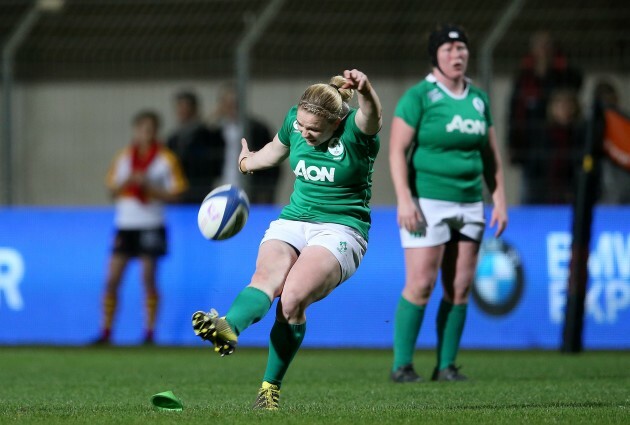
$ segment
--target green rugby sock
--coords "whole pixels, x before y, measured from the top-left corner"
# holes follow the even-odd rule
[[[271,301],[267,295],[262,291],[256,288],[251,287],[247,287],[241,291],[232,304],[226,316],[226,320],[238,336],[244,330],[252,324],[257,322],[263,318],[267,313],[271,305]]]
[[[290,364],[300,347],[305,335],[306,329],[306,323],[300,324],[290,324],[276,321],[270,333],[270,339],[268,361],[266,370],[264,376],[264,381],[280,386],[283,378]]]
[[[398,368],[412,363],[417,339],[423,319],[426,305],[417,305],[410,302],[401,296],[398,305],[396,312],[394,334],[394,356],[393,371],[397,370]]]
[[[437,318],[437,334],[438,338],[437,355],[437,365],[439,370],[444,369],[450,365],[454,365],[455,359],[459,350],[459,346],[465,323],[467,311],[467,304],[454,305],[442,300],[439,307]]]

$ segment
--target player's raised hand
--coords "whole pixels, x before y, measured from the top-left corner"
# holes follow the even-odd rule
[[[362,72],[356,69],[351,70],[345,70],[343,75],[347,82],[340,88],[347,89],[356,89],[359,93],[364,94],[368,93],[371,89],[371,86],[367,76]]]
[[[359,109],[355,116],[355,121],[358,128],[364,133],[370,135],[376,134],[380,131],[382,124],[382,107],[377,94],[372,88],[371,84],[366,75],[362,72],[356,69],[344,71],[343,75],[346,81],[341,89],[353,89],[359,92],[358,101],[359,105]]]
[[[238,160],[238,165],[237,163],[238,168],[241,173],[247,173],[247,171],[246,164],[243,164],[243,160],[248,157],[252,156],[253,152],[249,150],[247,142],[245,138],[242,138],[241,141],[242,147]]]

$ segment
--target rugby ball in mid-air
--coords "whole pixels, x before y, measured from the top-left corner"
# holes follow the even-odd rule
[[[200,232],[206,239],[213,240],[223,240],[234,236],[243,228],[247,221],[249,213],[249,201],[245,192],[241,189],[233,185],[227,184],[218,187],[210,192],[205,198],[200,207],[198,214],[198,224]]]

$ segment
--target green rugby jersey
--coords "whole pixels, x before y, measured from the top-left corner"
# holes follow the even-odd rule
[[[280,218],[284,219],[320,223],[335,223],[345,225],[355,229],[367,240],[371,221],[369,203],[371,196],[373,165],[380,146],[378,135],[370,136],[362,133],[355,123],[356,110],[351,110],[342,121],[330,140],[316,147],[308,145],[298,129],[296,120],[297,106],[293,106],[287,114],[278,135],[280,141],[290,149],[289,161],[296,178],[289,204],[283,208]]]
[[[486,93],[469,83],[462,95],[454,95],[438,82],[432,74],[411,88],[402,96],[395,110],[395,116],[401,118],[416,131],[409,163],[409,181],[411,190],[414,196],[456,202],[476,202],[482,200],[482,177],[483,167],[481,151],[488,143],[488,130],[493,125],[489,102]]]

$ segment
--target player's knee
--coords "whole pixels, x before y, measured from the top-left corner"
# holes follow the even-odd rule
[[[418,275],[408,276],[405,285],[405,293],[410,297],[409,301],[424,302],[428,301],[435,286],[436,275],[429,273]]]
[[[256,283],[269,281],[271,275],[270,270],[266,267],[264,266],[260,267],[261,266],[257,267],[252,277],[252,282],[256,282]]]
[[[281,298],[282,305],[282,309],[281,313],[285,320],[290,321],[302,318],[304,314],[306,308],[306,304],[304,299],[297,294],[284,291]]]
[[[435,284],[434,280],[421,279],[414,281],[408,281],[406,284],[403,292],[406,299],[417,304],[425,304],[429,299],[432,293]]]
[[[252,278],[249,286],[256,288],[264,292],[272,299],[274,299],[279,296],[282,292],[282,279],[278,278],[273,274],[269,273],[268,269],[264,268],[257,268]]]
[[[145,288],[152,288],[156,286],[156,282],[155,275],[154,273],[146,272],[142,274],[142,280],[144,284]]]
[[[460,276],[452,285],[446,284],[444,286],[444,297],[446,301],[456,304],[461,304],[466,303],[469,297],[473,282],[472,277],[464,279]]]
[[[106,295],[115,295],[118,291],[119,286],[120,288],[121,279],[116,277],[110,277],[106,280],[105,287],[105,291]]]
[[[463,304],[467,302],[469,297],[471,287],[472,286],[468,285],[467,286],[460,288],[456,288],[453,293],[452,296],[452,302],[455,304]]]
[[[252,283],[256,283],[265,285],[273,280],[274,273],[270,268],[264,265],[258,265],[252,277]]]

